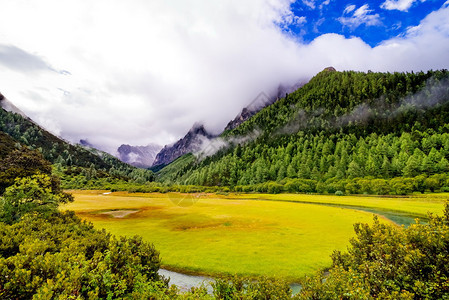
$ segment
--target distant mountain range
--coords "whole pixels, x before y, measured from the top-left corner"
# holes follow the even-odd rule
[[[152,166],[156,158],[156,156],[163,147],[155,144],[150,144],[146,146],[133,146],[126,144],[122,144],[117,150],[117,157],[122,161],[132,165],[136,167],[143,168],[148,168]]]
[[[154,167],[167,165],[176,159],[188,153],[193,153],[198,152],[207,146],[209,140],[217,136],[210,133],[205,129],[203,125],[195,124],[183,138],[171,145],[167,145],[157,154],[152,166]],[[228,123],[224,130],[225,131],[232,130],[256,114],[264,108],[274,103],[285,96],[287,94],[293,92],[305,84],[305,82],[303,81],[290,86],[279,85],[276,91],[269,94],[262,92],[257,95],[249,105],[242,109],[242,111],[232,120]]]

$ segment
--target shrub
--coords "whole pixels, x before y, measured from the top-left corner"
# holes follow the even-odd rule
[[[17,179],[13,185],[7,188],[0,200],[0,220],[9,224],[18,221],[21,217],[30,212],[48,214],[57,210],[59,204],[73,201],[73,197],[70,195],[60,191],[58,186],[54,187],[54,182],[50,176],[42,174],[32,175],[34,176]]]
[[[267,184],[267,192],[271,194],[276,194],[280,193],[283,189],[283,186],[280,184],[273,182],[271,182]]]
[[[211,284],[213,288],[213,294],[216,299],[277,299],[281,300],[286,299],[292,299],[291,290],[290,286],[286,281],[266,278],[260,278],[256,280],[234,276],[235,277],[218,279]]]
[[[30,215],[25,216],[21,221],[11,225],[0,223],[0,238],[2,242],[0,248],[0,299],[30,299],[34,297],[41,299],[50,299],[55,297],[59,299],[92,298],[121,298],[131,294],[142,288],[155,285],[153,283],[162,280],[157,273],[160,263],[159,254],[152,245],[143,241],[140,237],[116,238],[103,231],[94,229],[92,224],[83,222],[71,212],[53,214],[45,219],[38,216]]]
[[[406,228],[380,223],[376,217],[373,225],[363,224],[358,224],[354,226],[356,237],[351,239],[347,254],[336,250],[332,256],[333,264],[326,278],[321,274],[305,279],[302,284],[302,289],[299,296],[300,299],[449,299],[449,258],[447,245],[449,245],[449,203],[446,207],[442,217],[430,215],[428,224],[415,223]]]
[[[441,188],[441,192],[449,192],[449,187],[448,186],[444,186]]]
[[[345,193],[339,190],[335,192],[335,195],[338,196],[343,196],[344,194]]]

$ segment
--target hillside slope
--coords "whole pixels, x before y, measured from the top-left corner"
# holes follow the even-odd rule
[[[274,93],[268,94],[261,92],[248,106],[244,107],[240,113],[232,120],[228,123],[224,130],[224,131],[228,131],[233,129],[239,126],[261,110],[266,107],[274,103],[285,96],[285,95],[295,91],[299,88],[305,84],[305,81],[302,81],[290,86],[279,85],[277,89]]]
[[[447,70],[415,73],[380,73],[340,72],[325,70],[295,92],[267,107],[239,126],[223,135],[222,139],[228,141],[228,145],[216,154],[201,161],[193,161],[188,167],[184,167],[185,172],[176,176],[164,176],[178,183],[185,184],[235,186],[253,186],[252,190],[257,189],[268,190],[267,181],[277,189],[289,189],[293,191],[308,191],[331,192],[336,190],[378,193],[402,193],[407,190],[439,189],[448,186],[447,179],[449,152],[449,80]],[[256,139],[239,144],[235,142],[255,131],[261,132]],[[394,189],[391,185],[394,180],[409,186]],[[368,180],[366,186],[360,187],[362,180]],[[404,178],[413,178],[407,185]]]
[[[128,176],[135,172],[135,167],[122,162],[118,159],[111,155],[99,150],[78,145],[73,145],[55,136],[36,124],[30,119],[16,109],[12,109],[9,111],[5,110],[15,106],[2,96],[0,100],[0,131],[6,134],[18,142],[32,149],[40,150],[44,158],[52,163],[57,163],[62,166],[71,167],[93,168],[107,172],[111,172],[120,176]],[[149,175],[152,172],[148,171]]]

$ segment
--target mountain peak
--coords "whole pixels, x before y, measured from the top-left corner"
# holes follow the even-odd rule
[[[216,136],[208,132],[205,128],[203,124],[199,123],[195,123],[185,136],[172,145],[167,145],[158,153],[154,162],[153,166],[167,165],[179,157],[188,153],[200,151],[202,146],[204,142],[211,139]]]
[[[32,120],[23,112],[18,108],[11,102],[2,94],[0,92],[0,108],[3,108],[5,111],[18,114],[30,121]]]
[[[117,150],[118,158],[122,161],[137,167],[143,168],[147,168],[151,167],[158,153],[162,147],[158,145],[154,144],[150,144],[146,146],[134,146],[126,144],[122,144]]]
[[[266,93],[262,92],[247,106],[243,108],[241,112],[232,120],[228,123],[224,130],[225,131],[231,130],[237,127],[244,122],[250,118],[264,108],[274,103],[288,94],[296,90],[304,85],[306,83],[303,81],[299,81],[292,85],[287,85],[279,84],[276,90],[268,95]]]

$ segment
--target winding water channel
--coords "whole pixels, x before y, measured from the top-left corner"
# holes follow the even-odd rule
[[[358,210],[368,212],[379,215],[388,219],[399,225],[403,225],[407,227],[411,224],[415,223],[415,219],[420,218],[423,222],[427,221],[423,216],[415,215],[403,212],[390,210],[347,205],[316,203],[292,201],[285,200],[288,202],[303,203],[330,206]],[[170,284],[178,286],[182,291],[186,291],[193,287],[198,287],[203,283],[211,294],[212,292],[212,288],[210,284],[214,279],[210,277],[191,275],[184,274],[163,269],[159,269],[159,274],[167,278],[170,277]],[[292,283],[291,287],[294,294],[298,293],[302,287],[297,283]],[[261,200],[264,201],[271,201],[269,200]],[[255,201],[261,201],[260,199]]]

